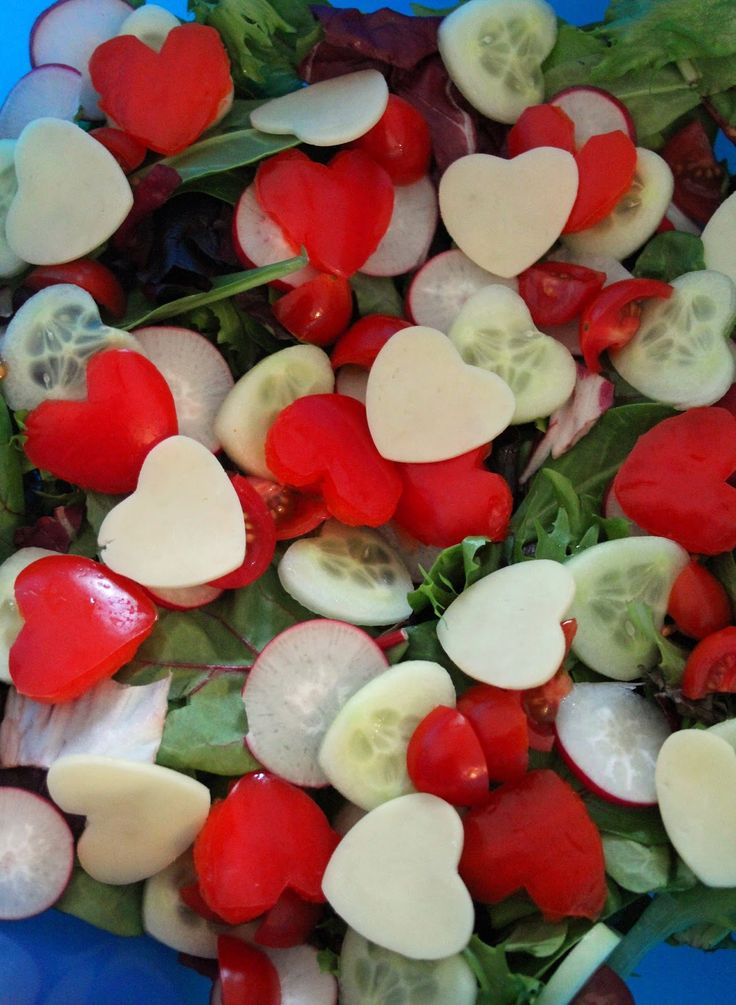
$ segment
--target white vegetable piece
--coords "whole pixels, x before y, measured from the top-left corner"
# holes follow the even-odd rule
[[[15,145],[15,166],[18,189],[8,210],[5,229],[8,243],[15,254],[29,263],[39,265],[64,263],[87,255],[110,237],[124,221],[134,203],[131,188],[119,164],[108,150],[74,123],[52,118],[38,118],[25,127]]]
[[[182,854],[191,844],[204,823],[210,807],[210,791],[201,783],[176,771],[156,765],[136,763],[108,757],[87,755],[72,755],[58,759],[49,770],[47,780],[50,796],[64,812],[87,816],[87,823],[77,847],[80,864],[95,880],[116,885],[131,883],[158,873]]]
[[[257,946],[270,960],[278,974],[281,996],[279,1005],[337,1005],[337,982],[335,976],[321,968],[316,948],[306,943],[288,948],[271,948],[263,946]]]
[[[467,944],[473,931],[474,915],[471,897],[456,871],[463,845],[463,827],[458,813],[444,800],[425,793],[414,793],[391,800],[366,814],[343,838],[330,859],[323,880],[323,891],[334,910],[357,932],[377,944],[413,959],[436,960],[460,952]]]
[[[516,276],[544,255],[559,237],[572,209],[578,191],[578,171],[574,156],[567,151],[548,147],[538,147],[509,160],[487,154],[470,154],[456,160],[444,171],[439,188],[440,215],[451,237],[462,251],[480,267],[506,278]]]
[[[68,66],[52,64],[38,67],[21,77],[9,93],[0,110],[0,137],[16,139],[30,122],[39,117],[52,117],[72,121],[79,110],[82,79],[80,72]]]
[[[136,37],[150,48],[156,51],[160,51],[170,31],[181,24],[180,20],[169,11],[159,5],[146,3],[145,5],[131,12],[125,19],[117,32],[118,36],[125,35],[131,35]]]
[[[38,559],[56,554],[48,549],[29,547],[20,549],[0,564],[0,681],[10,684],[12,680],[10,676],[8,662],[10,649],[17,637],[24,623],[16,604],[14,588],[16,579],[21,571]]]
[[[736,885],[736,749],[724,738],[708,730],[684,729],[672,734],[663,745],[657,761],[656,782],[660,813],[669,838],[678,853],[701,882],[710,887],[731,887]]]
[[[434,184],[427,175],[410,184],[395,185],[393,208],[388,228],[376,249],[360,268],[362,273],[373,276],[397,276],[416,271],[424,262],[436,231],[438,212],[437,194]]]
[[[268,101],[251,113],[251,124],[260,131],[277,134],[295,134],[302,142],[317,146],[332,146],[353,141],[367,132],[377,123],[385,111],[388,99],[388,87],[382,74],[374,69],[365,69],[325,80]]]
[[[414,325],[401,330],[392,336],[379,353],[370,370],[366,396],[367,419],[372,437],[380,454],[391,460],[406,462],[433,462],[455,457],[490,441],[507,427],[514,413],[514,396],[505,381],[495,374],[465,363],[448,338],[438,330]]]
[[[536,1005],[568,1005],[589,979],[611,954],[621,940],[621,936],[600,921],[586,933],[563,960],[551,976],[536,1001]]]
[[[706,267],[723,273],[728,276],[736,283],[736,242],[733,237],[736,232],[736,193],[732,193],[717,209],[704,228],[701,237],[704,247],[704,255]]]
[[[346,364],[338,369],[335,380],[335,392],[355,399],[365,406],[369,371],[361,366],[350,364]]]
[[[7,212],[17,190],[17,185],[15,171],[15,139],[0,139],[0,279],[11,277],[24,270],[27,264],[9,246],[6,235],[6,222]]]
[[[736,750],[736,718],[731,718],[715,724],[708,729],[709,732],[725,740]]]
[[[541,64],[554,46],[557,35],[557,19],[553,8],[542,0],[472,0],[450,13],[441,23],[438,35],[438,48],[452,81],[475,108],[491,119],[506,123],[514,123],[525,108],[543,101],[544,91]]]
[[[233,240],[236,253],[246,267],[258,267],[278,263],[293,257],[299,253],[299,249],[294,247],[287,239],[280,225],[263,211],[259,204],[256,196],[255,183],[251,183],[243,192],[236,205],[233,221]],[[287,287],[295,287],[317,277],[320,273],[311,265],[307,265],[281,278],[280,283]]]
[[[265,444],[267,433],[280,411],[300,397],[313,394],[332,393],[334,386],[334,374],[327,354],[320,348],[309,344],[289,347],[264,358],[239,379],[224,401],[215,419],[215,433],[229,458],[243,470],[251,474],[275,480],[265,461]]]
[[[509,689],[526,689],[542,685],[554,675],[564,657],[566,642],[560,623],[567,615],[575,595],[575,585],[572,575],[564,565],[548,560],[532,560],[501,569],[477,581],[451,603],[438,623],[437,635],[442,648],[463,672],[478,681]]]
[[[218,460],[199,442],[184,436],[173,436],[156,445],[145,458],[135,492],[111,509],[99,529],[98,540],[102,560],[114,571],[152,588],[174,588],[194,586],[211,581],[239,567],[244,559],[246,544],[245,526],[242,509],[233,485]]]

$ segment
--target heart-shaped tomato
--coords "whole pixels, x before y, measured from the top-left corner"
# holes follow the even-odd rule
[[[257,199],[264,212],[279,224],[287,238],[297,247],[304,246],[313,265],[322,271],[348,277],[357,271],[375,250],[388,227],[393,209],[394,192],[391,180],[386,171],[360,150],[343,150],[326,165],[313,162],[300,151],[289,151],[261,163],[256,176]]]
[[[194,861],[201,894],[209,908],[228,923],[239,924],[253,919],[273,907],[286,889],[292,889],[305,900],[321,903],[325,900],[321,887],[324,870],[339,839],[316,803],[301,789],[267,772],[255,772],[246,775],[233,786],[225,800],[215,804],[194,845]]]
[[[563,233],[577,232],[592,227],[607,216],[629,189],[634,178],[637,160],[637,151],[632,141],[621,129],[612,132],[591,136],[575,155],[580,179],[578,193]]]
[[[140,353],[126,349],[114,349],[95,354],[87,365],[88,399],[81,401],[46,400],[27,416],[25,450],[33,465],[86,489],[112,494],[122,494],[134,491],[143,461],[153,445],[179,432],[173,396],[165,379],[152,363]]]
[[[229,59],[218,32],[212,27],[191,23],[171,29],[159,53],[133,35],[122,35],[106,40],[94,52],[88,65],[94,86],[100,95],[99,106],[120,128],[152,150],[168,156],[181,151],[193,143],[217,118],[232,91]]]
[[[38,701],[53,703],[75,699],[100,681],[111,676],[131,659],[140,645],[153,629],[157,616],[155,604],[139,586],[87,558],[70,555],[43,557],[24,569],[15,580],[16,603],[25,622],[10,651],[9,660],[10,675],[19,692]]]

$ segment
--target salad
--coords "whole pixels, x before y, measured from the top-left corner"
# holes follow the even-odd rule
[[[61,0],[39,15],[30,38],[33,67],[0,107],[0,270],[4,327],[0,343],[0,919],[21,919],[53,906],[122,935],[151,934],[213,980],[213,1002],[472,1005],[632,1003],[626,980],[650,948],[665,939],[709,950],[732,948],[736,914],[736,404],[736,273],[734,176],[715,150],[736,141],[736,14],[729,0],[612,0],[603,22],[576,28],[541,0],[476,0],[442,11],[360,13],[292,0],[189,0],[190,22],[152,4],[113,0]]]

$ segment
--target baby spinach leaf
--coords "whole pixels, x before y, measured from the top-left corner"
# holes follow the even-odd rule
[[[388,277],[374,277],[365,275],[358,272],[351,277],[350,284],[356,300],[359,314],[363,316],[376,313],[400,317],[404,315],[402,299],[392,279]]]
[[[666,886],[669,880],[672,863],[669,845],[645,845],[637,841],[617,835],[603,834],[602,839],[607,873],[623,888],[632,892],[645,894]]]
[[[277,153],[295,146],[300,142],[295,135],[277,135],[264,133],[251,127],[211,136],[192,145],[182,152],[156,162],[175,169],[181,178],[181,183],[185,184],[258,162]]]
[[[702,240],[694,235],[677,231],[670,231],[655,236],[648,243],[639,255],[633,269],[635,277],[656,279],[668,283],[679,276],[689,272],[702,270],[706,268],[704,257],[704,248]]]
[[[619,836],[649,846],[664,845],[668,844],[668,838],[657,809],[624,807],[605,801],[589,793],[583,793],[584,799],[590,817],[602,833]]]
[[[569,925],[565,921],[557,923],[545,922],[542,918],[536,917],[519,922],[504,941],[504,949],[508,952],[522,952],[540,958],[552,956],[564,945],[567,935]]]
[[[65,893],[55,905],[57,909],[117,935],[132,937],[144,934],[142,919],[142,905],[143,883],[112,885],[99,882],[91,877],[77,864]]]
[[[535,999],[541,984],[536,980],[511,971],[507,962],[504,948],[487,945],[475,934],[463,954],[475,974],[480,986],[477,1005],[522,1005]]]

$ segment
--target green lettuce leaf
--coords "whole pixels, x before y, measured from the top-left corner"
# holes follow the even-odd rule
[[[606,865],[606,872],[623,888],[632,892],[645,894],[667,886],[672,868],[672,859],[669,845],[647,845],[621,836],[604,834],[602,838]]]
[[[4,561],[16,550],[13,541],[14,531],[22,524],[25,510],[23,479],[23,455],[14,438],[14,432],[10,413],[3,399],[0,398],[0,561]]]
[[[400,317],[404,317],[403,303],[400,295],[393,280],[388,277],[374,277],[357,272],[350,279],[351,288],[354,293],[359,314],[363,316],[376,313]]]
[[[639,278],[650,278],[669,283],[674,279],[686,273],[705,269],[704,248],[702,240],[694,235],[677,231],[670,231],[654,236],[640,253],[633,268],[634,275]]]
[[[480,989],[476,1005],[524,1005],[535,998],[541,986],[539,981],[511,971],[509,967],[503,947],[494,947],[486,944],[475,934],[463,954],[478,979]]]
[[[455,597],[474,582],[498,568],[501,557],[501,546],[484,537],[468,537],[461,542],[442,551],[420,585],[408,595],[408,601],[415,613],[419,613],[430,607],[439,618]]]
[[[81,867],[76,865],[66,892],[54,906],[60,911],[72,915],[93,925],[117,935],[132,937],[143,935],[142,912],[143,883],[120,885],[111,885],[99,882],[87,874]]]

